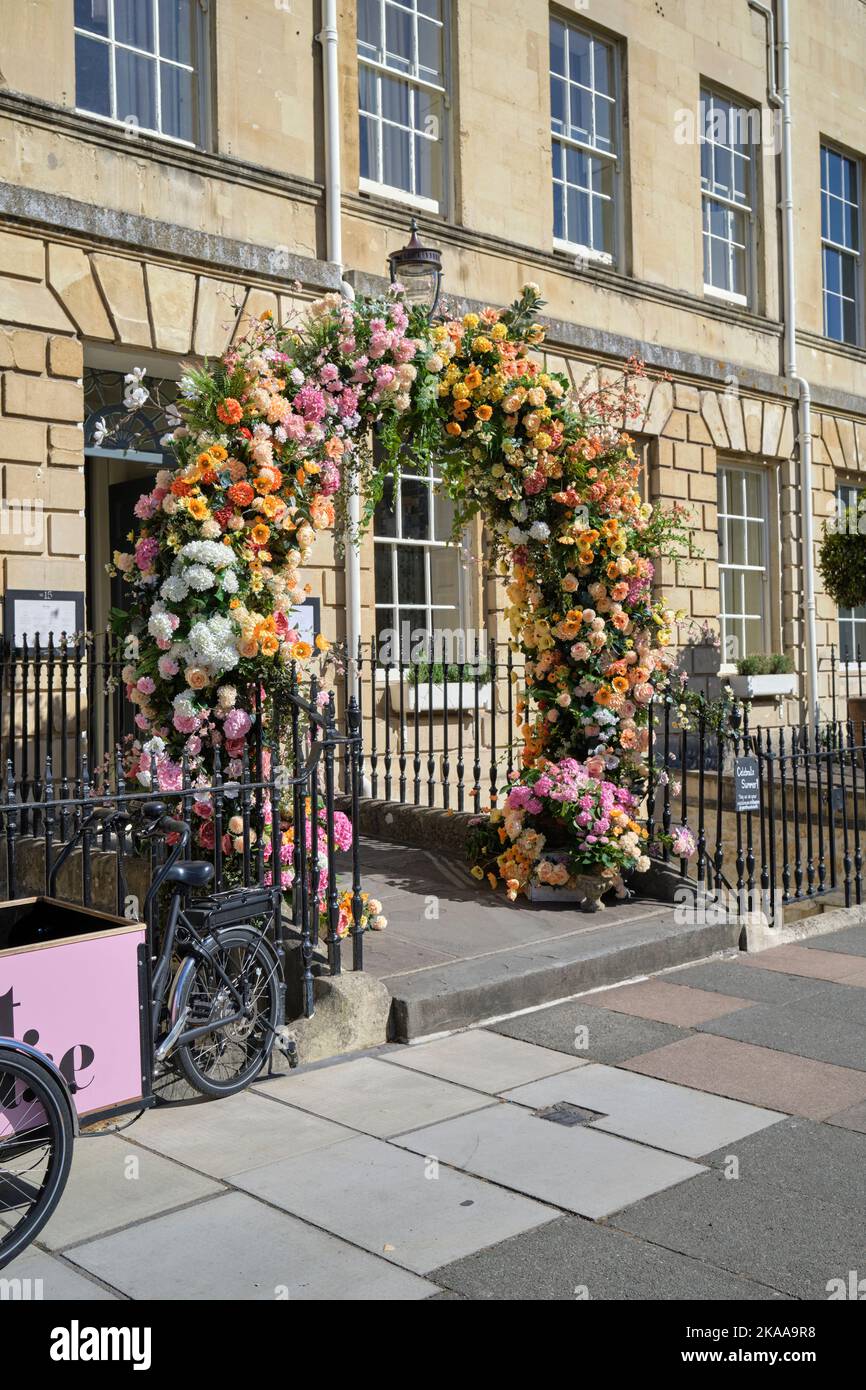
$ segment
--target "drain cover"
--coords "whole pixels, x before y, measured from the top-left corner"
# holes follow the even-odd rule
[[[536,1111],[536,1117],[567,1126],[573,1126],[586,1124],[594,1120],[605,1117],[603,1112],[597,1112],[569,1102],[560,1102]]]

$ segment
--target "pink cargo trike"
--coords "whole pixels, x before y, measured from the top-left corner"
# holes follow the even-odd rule
[[[219,1098],[245,1088],[267,1062],[283,1021],[284,991],[275,936],[279,933],[279,893],[259,885],[191,898],[191,890],[205,890],[215,874],[213,863],[183,860],[190,828],[166,815],[165,803],[151,802],[142,807],[141,834],[176,839],[166,861],[154,875],[138,922],[45,896],[0,903],[0,1268],[9,1263],[42,1229],[63,1194],[78,1128],[153,1105],[153,1071],[172,1064],[203,1095]],[[155,945],[147,922],[163,884],[171,887],[163,928]],[[81,829],[97,822],[110,830],[129,825],[130,817],[116,808],[98,808]],[[75,841],[64,849],[49,883],[52,893],[58,870]]]

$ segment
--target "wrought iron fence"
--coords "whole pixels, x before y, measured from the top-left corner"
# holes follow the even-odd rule
[[[67,735],[46,731],[24,760],[19,742],[8,758],[0,802],[6,898],[16,898],[23,884],[23,858],[28,857],[27,890],[54,893],[60,869],[77,851],[82,903],[92,906],[95,857],[106,854],[112,862],[116,909],[122,916],[127,906],[128,873],[135,847],[133,810],[156,795],[170,803],[173,815],[198,828],[210,823],[215,890],[258,884],[271,887],[276,899],[283,897],[283,875],[292,880],[287,897],[291,924],[300,941],[303,1007],[308,1016],[313,1012],[313,963],[322,925],[330,972],[338,975],[342,967],[336,826],[339,759],[351,808],[351,842],[346,852],[351,878],[350,898],[352,969],[363,969],[361,865],[358,829],[360,787],[360,715],[356,701],[348,704],[343,732],[338,726],[333,694],[321,704],[315,679],[303,695],[295,679],[265,729],[260,698],[256,702],[252,730],[238,770],[223,765],[219,749],[214,750],[213,776],[204,784],[192,778],[184,758],[179,786],[158,790],[129,781],[121,746],[100,760],[94,773],[88,750],[90,734],[83,712]],[[163,860],[164,846],[159,840],[150,845],[150,872]],[[54,764],[58,743],[67,758],[58,782]],[[279,828],[290,823],[293,836],[284,848]],[[119,811],[124,818],[120,829],[113,819]]]
[[[647,825],[649,841],[666,863],[678,864],[681,877],[694,879],[699,890],[743,912],[760,912],[771,925],[779,921],[779,910],[835,894],[846,907],[863,901],[863,846],[866,841],[866,718],[758,729],[750,727],[750,705],[734,705],[723,719],[707,708],[682,721],[672,700],[651,705]],[[740,773],[754,774],[756,797],[740,795]],[[694,840],[694,857],[676,852],[688,847],[688,835]],[[753,769],[741,760],[754,759]]]
[[[501,785],[518,764],[515,730],[517,708],[525,687],[523,662],[507,644],[488,639],[483,647],[484,656],[474,661],[406,661],[402,654],[394,660],[381,655],[375,641],[359,648],[357,663],[362,734],[361,769],[364,794],[400,804],[475,811],[496,800]]]

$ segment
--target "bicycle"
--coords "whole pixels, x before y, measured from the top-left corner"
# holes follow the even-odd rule
[[[78,1120],[67,1084],[55,1065],[36,1049],[15,1039],[0,1038],[0,1269],[7,1264],[38,1235],[58,1205],[70,1171],[74,1139],[78,1132]]]

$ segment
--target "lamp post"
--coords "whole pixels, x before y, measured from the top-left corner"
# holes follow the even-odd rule
[[[406,302],[425,308],[429,319],[434,317],[438,303],[443,276],[441,252],[437,249],[425,246],[419,241],[416,218],[412,217],[410,239],[405,246],[388,254],[391,284],[398,282],[405,288]]]

